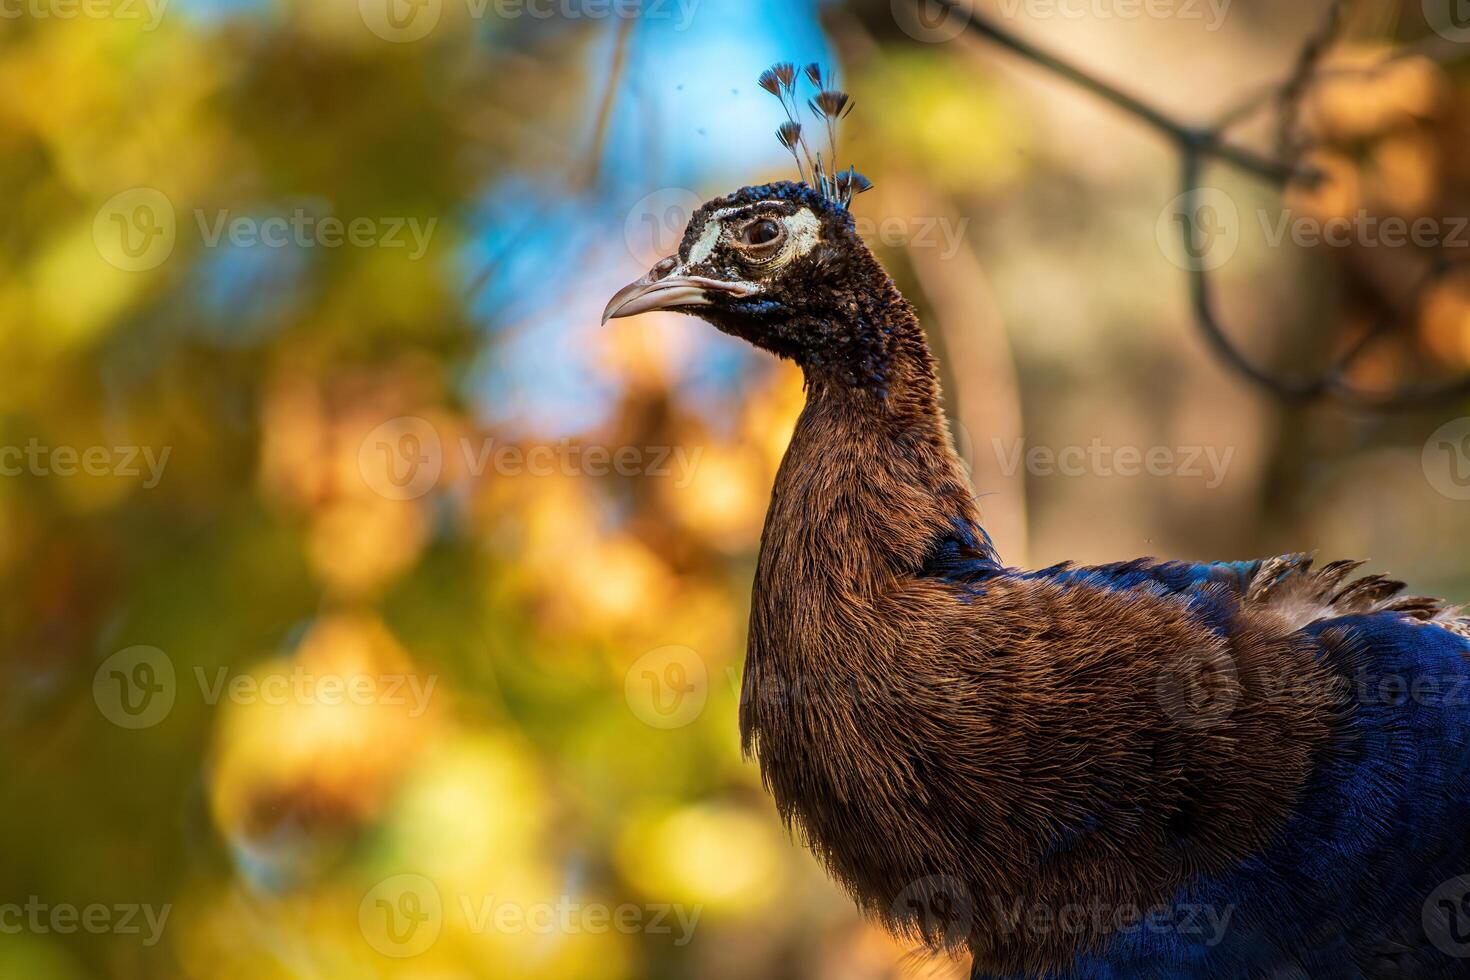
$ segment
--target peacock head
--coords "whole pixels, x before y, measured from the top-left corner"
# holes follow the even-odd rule
[[[691,217],[677,253],[658,261],[647,274],[620,290],[607,305],[603,321],[655,310],[671,310],[701,317],[723,331],[811,369],[825,369],[860,383],[881,381],[889,336],[887,315],[904,303],[857,232],[849,207],[854,196],[870,188],[872,183],[852,168],[840,172],[823,161],[822,153],[811,153],[796,117],[796,81],[803,74],[819,88],[808,105],[825,122],[835,156],[835,123],[852,108],[848,95],[834,89],[820,68],[813,64],[800,73],[790,64],[775,66],[761,77],[760,85],[779,97],[789,116],[777,136],[796,158],[802,180],[750,186],[703,204]]]

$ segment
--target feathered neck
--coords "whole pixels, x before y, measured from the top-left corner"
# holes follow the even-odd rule
[[[776,478],[764,531],[754,587],[750,646],[745,677],[747,696],[742,707],[742,727],[748,747],[759,725],[750,692],[772,678],[784,684],[811,671],[872,669],[856,662],[836,663],[851,652],[830,641],[836,636],[886,628],[881,605],[893,582],[919,572],[948,541],[989,556],[989,541],[980,525],[977,505],[941,410],[935,364],[913,311],[900,299],[888,324],[887,384],[881,388],[851,383],[819,370],[807,370],[807,400]]]
[[[864,384],[818,367],[806,367],[807,399],[776,481],[763,541],[763,557],[778,545],[802,542],[808,554],[839,558],[839,578],[874,586],[882,576],[919,570],[936,548],[952,537],[987,557],[993,557],[968,477],[955,449],[943,411],[936,364],[915,313],[890,282],[882,320],[866,329],[882,336],[882,384]]]

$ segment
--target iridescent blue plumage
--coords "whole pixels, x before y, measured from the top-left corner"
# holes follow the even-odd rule
[[[1399,583],[1375,577],[1343,583],[1358,563],[1336,563],[1314,573],[1303,555],[1256,561],[1200,564],[1143,560],[1093,567],[1056,566],[1031,573],[1004,569],[988,555],[961,559],[956,551],[937,556],[930,570],[980,587],[1000,576],[1049,579],[1059,583],[1177,596],[1214,629],[1229,629],[1240,603],[1281,604],[1283,615],[1301,617],[1300,639],[1311,644],[1339,687],[1341,710],[1331,741],[1319,754],[1292,816],[1268,845],[1227,873],[1197,878],[1174,897],[1155,923],[1117,932],[1096,952],[1079,958],[1074,969],[1042,980],[1246,980],[1250,978],[1329,980],[1470,978],[1470,674],[1470,644],[1465,623],[1428,600],[1398,597]]]

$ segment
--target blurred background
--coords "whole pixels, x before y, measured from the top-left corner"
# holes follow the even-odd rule
[[[1288,187],[1215,163],[1192,251],[1175,242],[1178,152],[1138,120],[967,29],[962,15],[881,0],[3,0],[0,4],[0,929],[0,976],[35,978],[871,978],[966,975],[891,941],[862,921],[782,826],[735,734],[748,593],[768,490],[802,398],[800,373],[687,318],[657,314],[597,325],[606,298],[675,247],[691,208],[742,185],[792,175],[772,132],[784,116],[754,80],[774,60],[830,62],[856,101],[841,152],[878,185],[854,205],[860,228],[922,314],[942,360],[950,413],[1002,558],[1015,565],[1136,557],[1245,558],[1296,550],[1369,558],[1419,591],[1470,600],[1470,398],[1442,398],[1398,412],[1275,396],[1228,366],[1204,340],[1191,312],[1188,271],[1207,266],[1226,329],[1245,355],[1285,377],[1309,374],[1371,335],[1345,380],[1371,394],[1470,372],[1470,280],[1457,264],[1470,244],[1470,23],[1452,0],[1353,2],[1301,84],[1281,93],[1329,5],[1258,0],[988,0],[977,8],[998,24],[1194,123],[1243,107],[1232,140],[1318,169],[1322,181]]]

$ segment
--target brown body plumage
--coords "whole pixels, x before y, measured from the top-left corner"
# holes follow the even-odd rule
[[[1144,601],[1099,588],[1064,588],[1051,582],[999,583],[980,601],[958,601],[959,587],[922,574],[934,543],[952,533],[955,514],[976,519],[975,505],[939,410],[933,367],[913,313],[894,292],[888,313],[899,336],[887,395],[815,378],[775,485],[755,583],[740,725],[779,807],[861,904],[901,931],[932,941],[960,939],[992,970],[1059,968],[1076,954],[1079,934],[1007,927],[1005,911],[1081,903],[1145,909],[1163,903],[1193,870],[1220,870],[1250,853],[1280,823],[1330,726],[1329,688],[1312,654],[1265,611],[1243,611],[1241,627],[1229,643],[1198,625],[1171,599]],[[1198,727],[1187,712],[1170,713],[1166,697],[1153,697],[1188,657],[1234,664],[1239,683],[1234,710],[1220,724]],[[1127,815],[1093,830],[1084,844],[1044,865],[1041,857],[1087,816],[1111,811]],[[972,927],[955,936],[934,901],[973,904],[956,910]],[[949,878],[964,883],[959,899]]]

